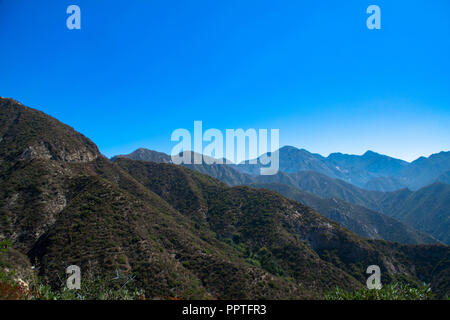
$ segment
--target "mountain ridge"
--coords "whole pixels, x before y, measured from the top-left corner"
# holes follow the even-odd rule
[[[283,195],[295,200],[300,199],[296,196],[292,197],[292,193],[298,193],[298,191],[303,190],[310,192],[324,199],[335,198],[341,199],[339,204],[335,204],[329,203],[328,207],[321,205],[313,206],[315,209],[329,218],[331,218],[330,212],[333,211],[340,214],[333,216],[335,221],[344,225],[360,235],[378,238],[380,235],[373,230],[383,229],[379,222],[390,220],[389,224],[397,224],[400,234],[394,235],[389,232],[382,233],[387,240],[398,241],[406,243],[428,243],[439,242],[435,238],[416,230],[399,221],[391,221],[387,216],[382,213],[386,206],[383,207],[380,202],[383,198],[384,193],[364,190],[356,187],[343,181],[329,178],[325,175],[315,172],[302,171],[289,174],[282,172],[272,176],[252,176],[243,174],[236,170],[234,165],[218,165],[220,164],[208,165],[204,163],[200,165],[182,165],[189,168],[211,176],[220,180],[231,186],[240,185],[247,185],[254,186],[263,184],[267,186],[271,185],[288,185],[299,190],[294,192],[288,189],[281,189],[284,191]],[[368,212],[378,218],[368,219],[363,219],[363,221],[371,221],[376,224],[357,224],[356,221],[361,221],[359,215],[365,215],[367,216]],[[352,224],[348,223],[349,215],[355,215]],[[134,158],[133,154],[121,156],[127,158]],[[317,204],[319,201],[313,201],[308,204]],[[346,213],[342,207],[348,208]],[[408,236],[403,237],[402,234],[408,234]],[[363,209],[357,206],[363,206]],[[442,239],[446,239],[444,235]]]
[[[279,153],[280,171],[287,173],[294,173],[302,171],[314,171],[326,175],[331,178],[339,179],[345,181],[361,188],[376,191],[394,191],[401,188],[408,187],[415,190],[437,181],[441,175],[450,170],[450,151],[442,151],[427,158],[421,157],[410,163],[399,159],[394,158],[371,151],[367,151],[362,155],[352,155],[340,153],[332,153],[327,157],[312,153],[304,149],[300,149],[290,146],[285,146],[276,151]],[[259,171],[260,165],[251,165],[246,162],[239,164],[237,168],[243,172],[250,174],[257,175]]]
[[[216,179],[180,166],[119,158],[114,163],[99,154],[91,160],[92,145],[70,127],[62,127],[54,119],[0,98],[1,132],[8,132],[7,138],[1,142],[0,191],[0,239],[11,239],[14,248],[24,254],[36,268],[36,273],[55,287],[60,283],[58,277],[70,263],[80,266],[85,273],[112,274],[117,270],[135,275],[136,284],[145,290],[146,296],[153,297],[196,299],[212,298],[225,299],[270,299],[321,298],[326,291],[338,285],[345,289],[361,288],[366,282],[366,265],[378,264],[382,271],[382,281],[386,283],[399,279],[414,283],[426,281],[440,297],[449,293],[448,275],[450,247],[442,245],[403,245],[377,240],[365,240],[334,222],[320,215],[312,209],[275,192],[243,186],[229,187]],[[48,148],[24,158],[19,157],[28,147],[40,141]],[[20,113],[19,121],[12,120]]]

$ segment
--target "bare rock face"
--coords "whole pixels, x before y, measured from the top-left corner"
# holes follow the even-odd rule
[[[81,147],[74,149],[68,148],[64,148],[64,146],[59,146],[55,147],[46,142],[40,141],[31,146],[27,147],[19,157],[20,160],[31,159],[36,159],[55,160],[69,162],[89,162],[95,160],[99,155],[85,147]]]

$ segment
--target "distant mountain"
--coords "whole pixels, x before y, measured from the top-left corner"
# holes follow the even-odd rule
[[[366,183],[364,185],[362,188],[367,190],[378,191],[384,191],[386,192],[398,190],[405,188],[405,182],[400,178],[389,176],[391,177],[379,177],[373,178]]]
[[[189,168],[214,177],[231,186],[241,185],[245,185],[253,183],[270,183],[290,185],[301,190],[307,191],[323,198],[339,198],[355,204],[381,210],[378,206],[378,200],[384,193],[364,190],[342,180],[330,178],[326,175],[313,171],[294,171],[291,173],[286,173],[281,170],[282,166],[280,166],[280,171],[275,175],[271,175],[261,176],[242,173],[242,166],[219,164],[209,165],[204,162],[202,164],[194,165],[182,165]],[[135,160],[142,160],[146,161],[168,163],[171,156],[150,150],[141,148],[127,155],[116,156],[111,159],[116,161],[119,157]],[[282,152],[296,152],[288,147],[284,147]],[[256,168],[249,165],[248,168]],[[309,167],[313,166],[311,161]]]
[[[402,173],[402,175],[406,181],[407,187],[412,190],[416,190],[422,187],[438,181],[442,175],[447,174],[450,169],[450,152],[441,152],[437,154],[434,154],[427,158],[422,157],[412,162]]]
[[[253,181],[253,177],[244,174],[235,169],[235,166],[225,164],[207,164],[205,160],[200,164],[182,164],[183,166],[199,172],[203,173],[220,180],[225,183],[232,186],[248,184]],[[141,148],[129,154],[116,156],[111,158],[112,162],[120,158],[126,158],[134,160],[140,160],[161,163],[172,163],[171,156],[164,153],[159,152],[143,148]],[[189,151],[191,154],[191,159],[199,155],[193,152]],[[184,153],[180,153],[181,157]],[[212,161],[207,162],[212,163]]]
[[[143,148],[140,148],[129,154],[125,155],[119,155],[111,158],[112,161],[115,161],[117,158],[124,157],[135,160],[142,160],[160,163],[172,163],[171,157],[168,155],[164,153],[151,150]]]
[[[266,183],[285,184],[314,194],[322,198],[332,198],[341,199],[351,203],[365,207],[374,211],[380,212],[392,217],[420,231],[424,232],[445,243],[450,244],[450,205],[449,201],[450,197],[450,185],[442,183],[437,183],[420,189],[416,191],[412,191],[404,189],[393,192],[387,192],[371,191],[362,189],[338,179],[333,179],[316,172],[308,172],[304,171],[290,174],[285,173],[281,173],[271,176],[254,176],[254,182],[261,183]]]
[[[290,174],[280,172],[276,175],[270,176],[253,176],[239,172],[234,165],[223,165],[217,164],[209,165],[205,163],[197,165],[182,165],[189,168],[216,178],[231,186],[244,185],[267,188],[279,192],[289,198],[310,206],[326,217],[341,224],[361,236],[376,239],[382,239],[404,243],[434,243],[438,241],[431,237],[375,211],[363,207],[366,203],[370,203],[372,207],[377,207],[383,193],[364,190],[340,180],[330,178],[325,175],[310,171],[295,172]],[[136,160],[145,160],[158,163],[160,159],[171,159],[168,155],[162,156],[157,152],[146,149],[137,149],[141,152],[136,151],[128,155],[123,155],[119,157]],[[146,158],[135,156],[138,154],[146,154]],[[340,199],[347,199],[348,203]],[[361,205],[355,205],[350,203],[356,203]],[[333,198],[332,200],[325,198]]]
[[[444,183],[438,182],[413,192],[407,189],[402,190],[395,192],[384,194],[380,201],[382,212],[410,225],[417,229],[427,233],[450,245],[450,185]]]
[[[286,173],[295,173],[301,171],[314,171],[325,175],[329,177],[342,180],[364,189],[378,191],[395,191],[406,187],[415,190],[439,180],[441,176],[450,170],[450,152],[443,152],[432,155],[428,158],[423,157],[416,160],[411,163],[376,153],[372,151],[368,151],[361,156],[338,153],[333,153],[326,157],[316,154],[311,153],[303,149],[299,149],[290,146],[286,146],[279,149],[279,153],[280,171]],[[251,165],[245,162],[236,167],[242,172],[255,175],[259,174],[260,165]]]
[[[314,248],[321,258],[329,262],[338,260],[337,264],[348,270],[350,260],[365,265],[365,260],[374,254],[353,247],[353,240],[341,238],[343,235],[336,238],[332,234],[338,225],[331,222],[323,224],[316,220],[319,216],[310,216],[302,208],[307,208],[296,202],[288,202],[277,193],[240,186],[230,188],[213,179],[182,167],[168,164],[161,164],[144,161],[135,161],[121,157],[116,163],[142,184],[174,206],[177,210],[194,219],[200,224],[206,221],[218,237],[243,249],[245,256],[266,268],[273,274],[291,276],[295,279],[301,279],[302,283],[308,283],[310,278],[320,282],[325,271],[325,266],[314,267],[317,263],[310,260],[306,248]],[[304,232],[313,232],[315,236],[303,237]],[[296,241],[297,236],[305,242],[299,246]],[[413,253],[419,256],[424,254],[421,250]],[[324,238],[328,244],[333,242],[335,246],[324,245]],[[391,246],[387,241],[380,246]],[[376,247],[378,242],[368,242]],[[314,275],[306,270],[315,270]],[[438,274],[442,274],[443,270],[439,268]],[[296,236],[292,238],[292,231]],[[414,255],[409,252],[408,256]],[[411,248],[407,246],[401,248]]]
[[[409,243],[413,244],[424,243],[438,243],[435,239],[424,233],[419,232],[408,226],[379,212],[373,211],[362,206],[352,204],[337,198],[323,199],[311,193],[287,185],[272,183],[254,183],[250,186],[257,188],[266,188],[278,192],[286,197],[304,204],[311,207],[321,214],[330,219],[337,222],[343,226],[364,237],[374,239],[381,239],[403,243]]]
[[[341,175],[340,168],[337,168],[330,163],[322,155],[311,153],[304,149],[299,149],[289,146],[284,146],[277,151],[279,154],[279,171],[286,173],[293,173],[301,171],[313,171],[321,173],[331,177],[338,177]],[[241,171],[250,174],[259,175],[261,164],[250,165],[247,161],[238,165],[237,168]]]
[[[334,164],[343,168],[350,168],[358,172],[365,172],[382,176],[394,176],[399,174],[404,168],[408,166],[407,162],[374,152],[369,150],[361,156],[338,153],[332,153],[326,159]]]
[[[361,156],[333,153],[328,156],[326,160],[333,165],[342,169],[342,175],[336,177],[361,187],[378,188],[373,190],[386,191],[395,190],[404,186],[400,180],[392,180],[397,176],[409,165],[406,161],[401,160],[382,155],[372,151],[368,151]],[[390,183],[377,184],[373,182],[381,178],[390,179]]]
[[[114,163],[100,155],[94,143],[68,126],[41,112],[25,107],[11,99],[0,99],[0,239],[11,239],[14,250],[25,260],[21,265],[56,287],[66,267],[73,264],[80,266],[84,274],[111,275],[117,271],[135,275],[134,282],[149,297],[196,299],[206,298],[229,299],[280,299],[321,298],[325,292],[337,286],[350,291],[365,286],[367,265],[380,265],[383,283],[401,279],[413,283],[421,281],[431,283],[432,289],[440,298],[450,294],[450,284],[448,280],[450,247],[442,245],[402,245],[385,241],[363,239],[336,223],[320,215],[310,208],[272,191],[243,187],[230,187],[211,177],[177,165],[131,160],[120,156]],[[35,272],[29,270],[29,264],[36,266]]]
[[[287,173],[279,172],[278,174],[269,176],[254,176],[255,182],[264,183],[271,183],[286,184],[294,187],[314,194],[322,198],[338,198],[352,203],[370,208],[376,211],[381,211],[382,207],[380,206],[379,199],[383,196],[384,192],[364,190],[342,180],[332,178],[320,173],[312,171],[300,171],[293,173]]]
[[[443,174],[438,177],[437,182],[441,182],[445,183],[450,184],[450,171],[447,171],[447,172]]]

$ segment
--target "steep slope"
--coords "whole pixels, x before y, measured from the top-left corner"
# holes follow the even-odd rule
[[[68,126],[58,121],[35,109],[26,108],[19,103],[11,99],[0,98],[0,156],[4,162],[7,161],[26,160],[31,158],[36,159],[59,160],[67,162],[88,162],[96,159],[100,154],[96,145],[84,136],[76,132]]]
[[[172,163],[171,157],[167,154],[151,150],[144,148],[140,148],[127,155],[119,155],[111,158],[112,161],[114,161],[118,158],[124,157],[135,160],[141,160],[162,163]]]
[[[383,192],[364,190],[342,180],[330,178],[326,175],[311,171],[301,171],[299,172],[289,174],[281,172],[275,175],[269,176],[255,176],[254,181],[258,183],[271,183],[286,184],[314,194],[323,198],[337,198],[356,204],[370,208],[377,211],[381,211],[381,207],[379,205],[379,199],[383,196]]]
[[[355,185],[370,190],[387,191],[391,191],[399,189],[405,186],[404,182],[399,178],[396,179],[409,164],[405,161],[382,155],[372,151],[366,151],[362,156],[337,153],[332,153],[326,158],[327,162],[336,167],[341,168],[342,173],[338,178]]]
[[[383,177],[378,177],[370,179],[369,181],[362,186],[363,189],[376,191],[389,192],[402,189],[406,186],[405,182],[400,178],[390,176],[388,177],[381,176]]]
[[[194,217],[200,226],[206,226],[216,233],[217,238],[240,249],[243,257],[273,274],[284,277],[292,278],[312,290],[320,281],[320,286],[328,286],[324,281],[341,281],[343,285],[351,285],[355,279],[364,283],[363,266],[370,264],[379,264],[384,271],[385,281],[401,276],[424,279],[413,271],[415,263],[405,256],[404,247],[386,242],[366,241],[297,202],[289,200],[276,193],[266,190],[258,190],[242,186],[230,188],[216,180],[180,166],[131,160],[122,158],[115,162],[145,186],[171,203],[183,213],[188,216]],[[441,258],[445,261],[449,248],[445,246],[437,246],[442,254]],[[341,272],[343,278],[338,280],[336,272]],[[434,277],[434,272],[427,274],[429,280]],[[181,193],[173,199],[173,194]],[[439,257],[433,257],[440,263]],[[316,270],[314,275],[309,270]]]
[[[99,155],[94,144],[71,128],[40,112],[23,106],[10,99],[0,99],[2,128],[0,182],[0,239],[11,239],[16,250],[28,256],[40,275],[56,286],[60,284],[59,277],[65,277],[64,270],[70,264],[79,265],[83,272],[104,275],[118,271],[136,274],[136,284],[145,289],[148,296],[196,298],[289,298],[312,297],[315,293],[306,292],[294,283],[289,282],[245,261],[234,248],[218,240],[210,230],[196,227],[192,220],[175,209],[164,200],[143,186],[108,160]]]
[[[332,179],[319,173],[303,171],[289,174],[281,172],[272,176],[256,176],[240,173],[234,165],[209,165],[205,163],[197,165],[183,165],[189,168],[216,178],[229,185],[249,185],[257,187],[263,185],[269,189],[279,192],[287,197],[301,202],[312,207],[325,216],[341,224],[361,236],[376,239],[382,239],[404,243],[435,243],[437,240],[429,236],[377,212],[382,210],[381,201],[385,193],[377,192],[371,192],[354,186],[338,179]],[[125,158],[160,162],[160,153],[144,149],[137,149],[143,151],[117,157],[113,159]],[[375,210],[366,209],[362,204],[370,206]],[[166,155],[162,159],[170,159],[170,156]],[[144,153],[146,157],[135,156]]]
[[[385,194],[381,200],[382,209],[385,213],[418,229],[428,233],[450,245],[450,185],[439,182],[413,192],[407,189]]]
[[[280,171],[275,175],[268,175],[264,176],[244,174],[236,169],[246,167],[242,165],[220,165],[216,164],[210,165],[204,163],[196,165],[182,165],[189,168],[214,177],[231,186],[251,184],[252,183],[269,183],[286,184],[314,194],[320,197],[327,198],[338,198],[360,205],[378,209],[378,200],[384,193],[364,190],[342,180],[330,178],[326,174],[321,174],[315,171],[298,171],[290,173],[282,172],[284,167],[280,165]],[[167,154],[163,158],[164,161],[159,161],[158,152],[140,148],[139,150],[145,150],[145,152],[140,152],[136,151],[128,155],[123,155],[112,158],[115,161],[120,158],[128,158],[134,160],[142,160],[160,163],[170,163],[165,159],[171,159]],[[298,154],[292,149],[299,150],[291,147],[284,147],[279,152],[283,152]],[[146,154],[145,158],[137,155]],[[315,163],[312,159],[308,164]]]
[[[330,177],[339,177],[341,174],[339,169],[329,164],[323,156],[311,153],[304,149],[299,149],[289,146],[284,146],[278,150],[279,162],[279,171],[287,173],[294,173],[300,171],[313,171],[321,173]],[[261,165],[259,163],[254,165],[249,164],[245,162],[238,165],[237,168],[242,172],[255,175],[259,175]]]
[[[236,170],[234,165],[225,164],[216,164],[211,161],[207,164],[205,160],[200,164],[181,164],[184,166],[191,169],[208,175],[218,179],[227,184],[232,186],[237,185],[241,185],[249,183],[253,181],[253,178]],[[134,160],[140,160],[161,163],[172,163],[171,157],[169,155],[159,152],[143,148],[141,148],[129,154],[116,156],[110,159],[115,162],[119,158],[126,158]],[[191,151],[191,159],[194,159],[195,153]],[[207,157],[203,155],[204,159]],[[183,153],[179,155],[183,156]]]
[[[434,154],[427,158],[422,157],[412,162],[410,166],[407,167],[402,174],[407,182],[408,188],[412,190],[416,190],[437,181],[441,175],[445,174],[446,172],[450,171],[450,151],[444,152],[444,151],[437,154]]]
[[[326,159],[343,168],[350,168],[356,171],[365,172],[379,176],[397,176],[402,170],[408,166],[407,162],[374,152],[369,150],[362,155],[361,156],[338,153],[332,153]]]
[[[447,171],[447,172],[439,176],[436,182],[441,182],[445,183],[450,184],[450,171]]]
[[[365,285],[367,265],[380,264],[384,283],[399,278],[412,282],[423,281],[432,283],[434,291],[442,296],[449,293],[449,282],[441,279],[449,270],[449,247],[440,245],[426,246],[403,246],[382,241],[366,241],[309,208],[271,191],[242,187],[231,188],[210,177],[180,166],[119,159],[114,163],[98,154],[94,144],[71,128],[44,114],[25,107],[12,100],[0,99],[4,127],[0,129],[3,134],[0,173],[0,239],[11,239],[16,250],[28,257],[41,276],[57,287],[69,263],[79,265],[85,274],[113,274],[115,270],[136,275],[136,285],[145,289],[147,297],[165,297],[239,299],[270,299],[319,298],[326,291],[338,285],[346,289],[353,289]]]
[[[422,157],[410,163],[371,151],[368,151],[362,155],[351,155],[339,153],[333,153],[326,157],[316,154],[311,153],[306,150],[288,146],[284,146],[277,151],[279,156],[280,171],[289,174],[296,173],[302,171],[313,171],[325,175],[330,178],[339,179],[364,189],[380,191],[394,191],[407,187],[413,191],[437,181],[441,176],[450,170],[450,152],[442,152],[434,154],[427,158]],[[237,166],[239,171],[250,174],[258,175],[261,164],[251,165],[245,162]]]
[[[450,211],[448,202],[450,198],[449,185],[441,183],[437,183],[414,192],[407,189],[391,192],[368,191],[354,186],[338,179],[333,179],[315,172],[299,172],[291,174],[280,173],[272,176],[259,176],[254,179],[257,183],[267,183],[286,184],[314,194],[322,198],[334,198],[343,200],[385,214],[418,230],[428,234],[445,243],[449,243],[449,238],[450,230],[449,221]]]
[[[303,191],[288,185],[266,183],[254,183],[249,186],[257,188],[266,188],[278,192],[288,198],[302,203],[314,209],[324,216],[336,222],[363,237],[374,239],[381,239],[403,243],[417,244],[422,243],[436,243],[437,240],[402,223],[383,214],[371,210],[361,206],[355,205],[337,198],[323,199],[311,193]]]

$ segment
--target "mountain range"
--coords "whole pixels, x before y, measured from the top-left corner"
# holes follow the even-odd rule
[[[144,289],[147,297],[198,299],[306,299],[321,298],[325,292],[338,286],[347,290],[364,287],[367,278],[366,269],[369,265],[380,265],[383,283],[400,280],[415,284],[422,282],[430,283],[433,291],[439,298],[450,294],[450,247],[442,244],[408,245],[381,240],[370,240],[361,237],[303,204],[270,190],[245,186],[230,186],[212,177],[182,166],[117,157],[114,162],[104,157],[93,142],[72,128],[37,110],[26,107],[11,99],[0,98],[0,240],[9,239],[19,259],[14,260],[17,269],[23,268],[39,276],[53,286],[58,286],[67,266],[74,264],[80,266],[84,274],[114,274],[117,270],[134,275],[137,286]]]
[[[368,151],[361,156],[338,153],[332,153],[328,157],[324,157],[318,154],[311,153],[306,150],[289,146],[285,146],[278,150],[280,162],[280,171],[287,173],[296,173],[302,171],[312,171],[321,173],[331,178],[339,179],[364,189],[379,191],[393,191],[404,188],[415,190],[436,182],[445,182],[450,172],[450,152],[442,152],[434,154],[427,158],[422,157],[410,163],[384,155],[379,154],[372,151]],[[236,167],[243,172],[256,175],[259,174],[260,164],[250,165],[246,162]]]
[[[242,164],[238,165],[222,165],[218,164],[210,165],[204,163],[195,165],[189,164],[184,166],[216,178],[231,186],[242,185],[261,186],[279,192],[289,198],[309,205],[325,216],[341,224],[361,236],[405,243],[432,243],[438,241],[450,244],[450,212],[449,208],[450,190],[450,185],[438,182],[415,191],[411,191],[405,188],[394,192],[371,191],[361,188],[342,180],[330,177],[317,171],[307,171],[283,172],[284,167],[280,165],[280,171],[274,175],[255,175],[244,172],[251,172],[255,169],[255,165]],[[123,157],[138,160],[171,163],[171,156],[145,149],[139,149],[132,153],[115,157],[111,160]],[[283,159],[284,152],[280,152],[280,164],[290,162]],[[318,168],[311,163],[307,166],[311,169]],[[285,147],[280,150],[292,150],[292,147]],[[300,154],[306,154],[305,150],[300,150]],[[432,188],[436,193],[428,192]],[[311,195],[317,196],[313,201]],[[144,153],[148,157],[141,157]]]

